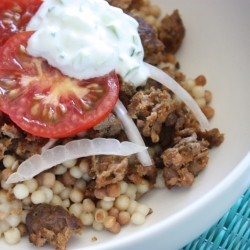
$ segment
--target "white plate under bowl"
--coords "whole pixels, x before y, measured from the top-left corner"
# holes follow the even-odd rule
[[[196,0],[150,0],[161,5],[164,12],[170,13],[178,7],[186,27],[186,36],[182,47],[177,56],[180,62],[182,71],[190,78],[194,78],[200,74],[204,74],[207,78],[207,88],[213,92],[212,106],[216,108],[216,113],[211,122],[211,127],[218,127],[225,135],[225,140],[223,144],[210,152],[210,161],[207,167],[199,176],[191,188],[175,188],[171,190],[163,189],[154,190],[142,198],[141,202],[148,204],[153,210],[143,226],[136,226],[130,225],[123,228],[117,236],[107,232],[98,232],[86,229],[81,237],[74,237],[69,241],[67,250],[120,250],[135,249],[176,250],[181,248],[201,234],[220,218],[236,201],[250,185],[250,104],[250,51],[249,47],[250,41],[250,17],[249,13],[250,7],[250,1],[219,0],[206,1]],[[7,250],[32,250],[39,249],[28,243],[26,238],[16,245],[10,246],[0,239],[0,248]],[[90,239],[94,236],[98,239],[94,242]],[[54,249],[47,245],[43,249]]]

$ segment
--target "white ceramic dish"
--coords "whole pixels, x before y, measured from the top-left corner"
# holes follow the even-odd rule
[[[187,30],[183,46],[178,53],[178,58],[181,64],[181,70],[189,77],[193,78],[200,74],[206,75],[208,82],[207,86],[213,93],[212,105],[216,110],[216,114],[211,123],[211,127],[218,127],[225,135],[225,142],[218,148],[211,151],[209,165],[198,177],[193,187],[168,190],[167,189],[155,190],[145,196],[141,200],[152,208],[154,212],[149,216],[143,226],[125,226],[117,236],[106,232],[97,232],[86,229],[81,237],[73,237],[68,244],[68,250],[117,250],[134,249],[177,250],[184,246],[202,233],[220,218],[250,185],[250,114],[249,110],[250,104],[250,87],[249,80],[250,52],[249,48],[250,34],[250,17],[249,13],[250,1],[223,0],[219,1],[181,0],[150,0],[160,5],[165,12],[171,13],[174,9],[178,8],[181,14]],[[38,250],[25,239],[15,246],[8,246],[1,238],[0,248],[7,250]],[[92,236],[96,236],[98,241],[92,242]],[[47,245],[43,249],[54,249]]]

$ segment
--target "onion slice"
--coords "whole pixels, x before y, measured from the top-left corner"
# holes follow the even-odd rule
[[[126,109],[123,104],[120,100],[118,100],[113,110],[116,115],[121,121],[124,127],[124,130],[129,140],[132,142],[145,147],[145,144],[139,131],[137,127],[132,119],[128,114]],[[145,151],[139,152],[137,154],[138,159],[143,166],[148,166],[153,165],[151,158],[147,150],[148,149],[143,150]]]
[[[116,155],[127,156],[146,150],[146,147],[129,142],[126,141],[122,143],[115,139],[96,138],[92,140],[84,139],[72,141],[64,145],[57,146],[51,149],[44,151],[41,155],[37,154],[33,155],[21,164],[16,172],[10,175],[6,183],[14,183],[22,181],[31,179],[38,174],[50,168],[66,161],[78,158],[83,157],[94,155]]]
[[[163,71],[162,70],[147,63],[143,64],[147,67],[150,72],[150,78],[151,78],[167,87],[168,88],[178,96],[190,109],[194,114],[199,122],[201,130],[208,130],[210,126],[208,121],[206,117],[203,113],[200,108],[194,100],[186,90],[179,85],[176,81]]]

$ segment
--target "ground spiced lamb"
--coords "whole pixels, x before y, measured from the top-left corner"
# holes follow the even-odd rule
[[[28,213],[26,220],[29,237],[29,241],[35,245],[41,247],[47,242],[52,245],[56,247],[56,250],[66,250],[66,244],[70,237],[75,234],[82,234],[84,227],[80,219],[71,214],[60,206],[53,206],[46,204],[41,204],[36,206],[32,211]]]
[[[157,65],[160,61],[161,63],[161,51],[162,53],[164,49],[164,45],[158,38],[157,33],[151,25],[146,22],[143,18],[139,17],[135,17],[135,18],[139,24],[138,30],[144,50],[144,61],[154,65]]]
[[[165,46],[165,51],[169,53],[175,53],[180,47],[184,38],[185,34],[185,28],[184,26],[178,10],[175,10],[171,15],[167,15],[162,19],[161,24],[161,25],[158,32],[159,38],[163,43]]]

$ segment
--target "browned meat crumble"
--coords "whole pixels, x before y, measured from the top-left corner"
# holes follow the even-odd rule
[[[158,38],[157,33],[150,24],[147,23],[143,18],[139,17],[135,17],[135,18],[139,24],[138,31],[139,34],[141,39],[144,50],[144,61],[154,65],[157,65],[160,61],[161,63],[161,53],[164,49],[164,45]]]
[[[159,34],[159,38],[163,43],[165,46],[165,51],[169,53],[175,53],[180,47],[182,43],[183,39],[185,35],[185,28],[183,24],[182,20],[177,9],[170,15],[166,15],[161,22],[161,26],[160,26],[158,34]]]
[[[52,245],[56,247],[56,250],[66,250],[66,244],[70,237],[75,234],[81,234],[84,228],[84,227],[80,219],[71,214],[60,206],[53,206],[46,204],[40,204],[27,215],[26,221],[29,237],[29,241],[35,245],[41,247],[47,242]]]

